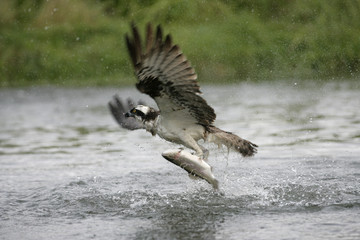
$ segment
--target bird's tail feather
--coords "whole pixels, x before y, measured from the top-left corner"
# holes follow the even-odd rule
[[[213,142],[219,145],[224,145],[228,148],[232,149],[242,154],[242,156],[246,157],[253,156],[256,152],[257,154],[257,145],[247,140],[241,138],[233,133],[224,131],[214,126],[209,126],[208,129],[208,134],[207,139],[209,142]]]

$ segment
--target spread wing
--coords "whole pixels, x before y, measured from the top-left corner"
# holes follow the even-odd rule
[[[122,127],[131,130],[142,129],[145,127],[140,123],[135,120],[137,119],[131,118],[125,118],[124,114],[129,111],[135,106],[134,102],[130,99],[129,100],[128,98],[126,103],[123,102],[119,96],[115,95],[112,100],[108,104],[110,110],[116,122]],[[144,103],[140,101],[137,103],[140,104],[144,105]]]
[[[133,39],[126,35],[126,42],[138,81],[136,85],[137,89],[141,92],[149,95],[154,99],[158,106],[163,117],[176,118],[180,116],[199,124],[204,125],[210,125],[214,122],[216,115],[214,111],[200,95],[201,93],[197,80],[197,75],[178,46],[173,44],[170,35],[167,35],[164,40],[161,26],[157,26],[156,34],[154,35],[152,27],[149,23],[147,26],[145,46],[143,48],[139,32],[134,23],[132,26]]]

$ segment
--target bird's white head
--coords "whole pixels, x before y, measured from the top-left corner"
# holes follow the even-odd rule
[[[125,117],[133,117],[137,120],[141,122],[152,120],[153,120],[158,116],[158,112],[154,109],[148,106],[141,105],[137,105],[137,106],[133,108],[128,112],[125,115]]]

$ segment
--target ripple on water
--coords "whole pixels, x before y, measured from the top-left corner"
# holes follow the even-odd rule
[[[145,190],[124,190],[113,192],[117,187],[112,180],[97,177],[89,179],[80,179],[50,190],[43,188],[33,189],[26,193],[8,198],[15,200],[7,203],[13,206],[19,215],[31,215],[43,217],[60,217],[80,219],[86,218],[92,215],[103,216],[119,216],[125,218],[157,218],[159,213],[170,210],[173,216],[199,219],[205,215],[230,215],[260,211],[289,211],[293,212],[310,211],[318,211],[326,207],[346,208],[359,207],[359,203],[347,201],[350,195],[359,198],[359,189],[338,189],[332,185],[307,184],[309,185],[288,183],[264,186],[258,186],[250,193],[231,193],[231,188],[224,189],[219,192],[196,185],[184,192],[164,193],[153,189]]]
[[[141,131],[125,131],[119,128],[108,113],[106,104],[117,90],[111,89],[68,89],[46,88],[20,90],[14,89],[0,90],[1,127],[0,132],[0,216],[1,222],[0,232],[13,233],[22,230],[27,233],[46,234],[53,232],[62,239],[86,238],[88,230],[94,228],[92,234],[110,233],[117,229],[121,230],[107,239],[121,238],[137,238],[180,239],[186,237],[190,239],[215,239],[215,232],[237,240],[245,233],[274,233],[277,219],[279,226],[278,231],[282,232],[288,221],[290,225],[284,229],[300,231],[309,222],[308,237],[326,224],[339,226],[347,219],[349,229],[345,229],[344,237],[356,232],[350,223],[357,218],[346,218],[349,212],[356,213],[360,210],[359,157],[360,119],[358,101],[359,91],[347,83],[341,88],[330,86],[319,88],[272,83],[272,84],[221,86],[204,88],[207,100],[215,109],[218,115],[217,126],[236,133],[260,145],[258,154],[252,159],[240,159],[231,154],[227,156],[215,148],[211,148],[210,163],[221,183],[221,192],[214,192],[205,181],[197,182],[189,180],[184,171],[162,159],[160,152],[172,146]],[[119,89],[120,95],[125,98],[131,96],[144,99],[135,90]],[[75,226],[81,230],[65,235],[70,226]],[[279,239],[262,235],[249,238]],[[323,219],[317,217],[324,212],[331,213]],[[319,235],[329,232],[327,226]],[[248,229],[239,230],[240,225]],[[287,216],[286,221],[280,220]]]

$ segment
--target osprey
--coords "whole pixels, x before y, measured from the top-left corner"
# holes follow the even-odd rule
[[[126,34],[126,41],[127,47],[137,79],[136,87],[139,91],[148,95],[154,99],[159,109],[159,111],[142,103],[136,106],[132,107],[130,102],[127,103],[131,110],[125,113],[126,109],[118,97],[114,97],[114,102],[110,102],[109,106],[114,117],[122,127],[133,130],[136,129],[145,129],[154,136],[156,135],[170,142],[177,143],[195,151],[195,154],[202,159],[207,159],[209,151],[197,142],[202,139],[208,142],[212,142],[219,145],[223,145],[238,152],[244,157],[253,156],[257,151],[257,145],[238,136],[230,132],[224,131],[218,128],[213,125],[216,115],[213,108],[209,106],[205,100],[200,96],[201,92],[197,80],[197,76],[194,70],[178,46],[173,44],[171,36],[167,34],[164,40],[162,28],[158,26],[154,34],[151,24],[148,24],[146,30],[145,45],[143,46],[139,32],[136,26],[132,23],[132,38]]]

